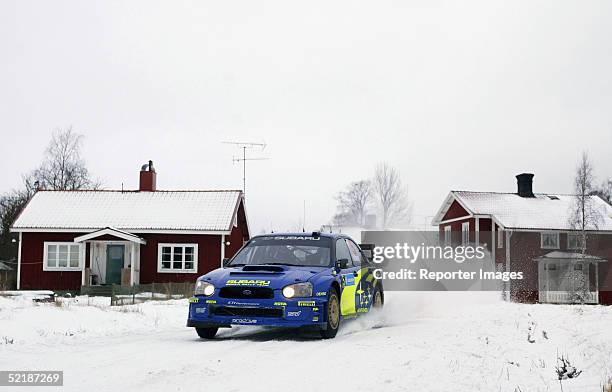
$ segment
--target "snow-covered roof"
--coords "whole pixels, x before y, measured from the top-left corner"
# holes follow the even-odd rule
[[[552,194],[536,194],[532,197],[522,197],[515,193],[477,192],[468,191],[452,191],[434,219],[434,224],[439,224],[448,210],[453,201],[457,201],[470,215],[491,216],[497,223],[506,228],[524,229],[572,230],[571,221],[576,197],[572,195]],[[598,196],[589,196],[594,209],[599,212],[600,218],[597,227],[592,226],[587,228],[591,230],[612,231],[612,207]]]
[[[146,231],[173,231],[226,232],[231,230],[243,192],[235,190],[226,191],[156,191],[152,192],[124,191],[39,191],[31,199],[12,227],[13,231],[24,231],[36,229],[88,231],[110,227],[131,232]]]
[[[552,251],[552,252],[545,254],[538,259],[551,260],[580,260],[594,262],[606,262],[606,260],[598,256],[591,255],[574,252]]]

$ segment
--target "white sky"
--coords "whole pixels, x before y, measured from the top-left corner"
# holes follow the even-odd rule
[[[612,1],[483,1],[479,2],[401,1],[178,1],[0,1],[0,97],[1,141],[0,192],[20,186],[20,175],[37,165],[53,129],[72,125],[85,136],[84,151],[89,168],[109,188],[137,188],[139,166],[152,158],[156,165],[159,189],[241,188],[241,167],[231,163],[239,151],[221,140],[265,141],[270,147],[252,156],[270,156],[270,161],[252,162],[247,168],[247,204],[253,231],[295,229],[301,220],[304,199],[307,205],[307,230],[328,222],[335,210],[334,195],[349,182],[370,176],[377,161],[387,161],[401,170],[414,205],[415,221],[420,226],[433,215],[450,189],[515,191],[515,174],[525,171],[535,172],[535,192],[570,192],[574,167],[581,149],[590,151],[599,180],[612,174]]]

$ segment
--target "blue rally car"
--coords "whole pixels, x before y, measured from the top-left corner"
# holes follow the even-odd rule
[[[194,296],[190,301],[187,327],[194,327],[201,338],[213,339],[219,328],[235,325],[245,325],[291,327],[315,326],[319,328],[323,338],[334,338],[342,320],[367,312],[373,307],[382,307],[384,300],[382,283],[373,277],[373,267],[363,251],[350,237],[340,234],[326,234],[315,232],[311,234],[303,233],[273,234],[257,236],[248,241],[232,259],[224,261],[224,267],[210,272],[197,279]]]

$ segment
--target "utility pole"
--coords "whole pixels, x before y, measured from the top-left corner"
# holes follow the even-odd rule
[[[238,158],[232,157],[232,163],[242,162],[243,170],[243,195],[245,198],[246,190],[246,161],[263,160],[267,160],[270,158],[257,157],[251,158],[247,158],[247,149],[251,149],[260,148],[262,152],[266,148],[266,144],[264,143],[246,142],[239,142],[223,141],[222,144],[231,144],[242,149],[242,158]]]

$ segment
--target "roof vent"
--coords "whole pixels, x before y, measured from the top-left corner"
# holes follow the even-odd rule
[[[516,175],[517,183],[517,194],[521,197],[527,197],[531,198],[535,197],[533,193],[532,188],[534,174],[528,173],[523,173]]]

